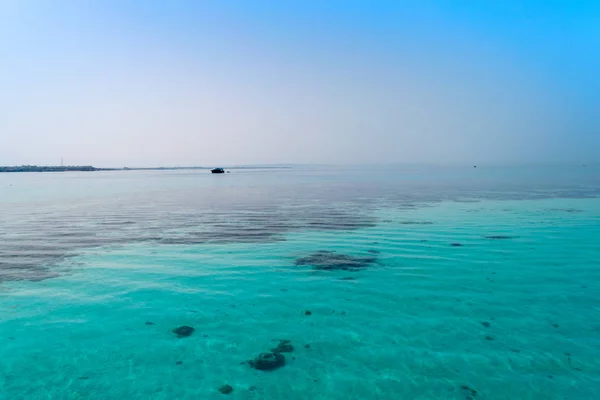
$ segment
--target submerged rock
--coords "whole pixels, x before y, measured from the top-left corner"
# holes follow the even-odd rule
[[[583,210],[570,208],[555,208],[550,210],[550,211],[554,211],[570,213],[579,213],[583,212]]]
[[[233,387],[230,385],[227,384],[222,386],[218,389],[220,393],[225,394],[229,394],[233,392]]]
[[[285,364],[285,357],[281,352],[277,352],[260,353],[255,359],[249,361],[249,365],[253,368],[264,371],[269,371],[277,369],[283,367]]]
[[[196,330],[192,327],[188,326],[181,326],[173,330],[173,331],[177,336],[179,338],[189,337]]]
[[[279,342],[278,346],[270,350],[274,353],[293,352],[294,348],[290,340],[279,340]]]
[[[319,251],[309,256],[297,258],[295,264],[299,266],[302,265],[309,265],[318,270],[357,270],[365,268],[376,261],[378,259],[372,256],[366,257],[352,256],[338,253],[331,251]]]
[[[476,389],[472,388],[467,385],[462,385],[461,388],[466,397],[466,399],[473,399],[476,395],[477,397],[478,392]]]

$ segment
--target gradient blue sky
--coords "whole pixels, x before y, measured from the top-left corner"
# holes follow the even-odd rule
[[[325,1],[149,1],[131,0],[46,1],[10,0],[0,3],[0,164],[58,164],[62,156],[68,164],[91,164],[99,166],[216,165],[263,163],[351,163],[402,162],[486,164],[509,163],[591,163],[600,161],[600,2],[580,0],[462,1]]]

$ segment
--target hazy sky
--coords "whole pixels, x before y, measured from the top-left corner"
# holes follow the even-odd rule
[[[261,163],[330,163],[417,162],[482,164],[486,163],[559,162],[590,163],[600,161],[600,2],[596,0],[516,0],[512,1],[450,0],[379,1],[329,0],[215,1],[89,0],[2,0],[0,4],[0,165],[61,163],[112,166],[223,165]]]

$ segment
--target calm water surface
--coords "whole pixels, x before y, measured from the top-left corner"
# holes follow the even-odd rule
[[[600,169],[596,167],[550,168],[314,167],[274,170],[239,170],[216,176],[203,171],[133,171],[81,173],[0,174],[0,399],[461,399],[600,399]],[[286,365],[271,371],[254,370],[248,361],[277,347],[281,340],[290,340],[294,351],[282,353]],[[195,328],[191,336],[179,337],[172,331],[182,325]],[[229,395],[218,391],[224,384],[233,387]]]

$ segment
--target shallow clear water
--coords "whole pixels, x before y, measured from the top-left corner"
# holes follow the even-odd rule
[[[304,168],[288,170],[239,170],[223,176],[212,176],[203,171],[46,174],[1,174],[0,291],[0,399],[365,399],[600,399],[600,200],[600,172],[597,168],[546,169],[524,168],[374,168]],[[279,339],[291,340],[295,351],[286,354],[286,366],[273,371],[257,371],[244,362],[276,346]],[[322,270],[298,261],[324,250],[360,262],[345,270]],[[196,328],[191,336],[179,339],[171,330],[184,324]],[[225,383],[234,388],[228,396],[217,391]]]

